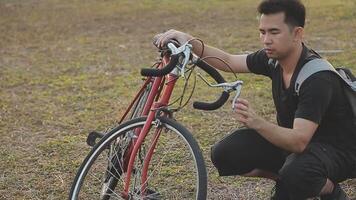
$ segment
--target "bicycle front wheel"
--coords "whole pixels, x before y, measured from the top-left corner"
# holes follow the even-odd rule
[[[170,119],[164,117],[160,117],[152,123],[150,130],[139,150],[135,160],[134,167],[130,177],[129,190],[127,195],[123,195],[125,183],[128,159],[132,146],[132,142],[136,137],[134,133],[145,125],[146,117],[141,117],[126,122],[109,132],[91,151],[82,164],[73,182],[70,194],[70,199],[179,199],[206,199],[207,187],[207,178],[204,160],[197,142],[188,130],[178,123]],[[160,133],[147,172],[147,181],[142,183],[141,178],[145,157],[154,139],[157,128]]]

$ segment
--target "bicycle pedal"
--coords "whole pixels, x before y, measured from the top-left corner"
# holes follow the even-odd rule
[[[90,132],[87,137],[87,140],[86,141],[89,146],[94,147],[97,142],[97,138],[98,139],[100,140],[103,136],[104,138],[104,134],[99,132],[93,131],[94,132]]]

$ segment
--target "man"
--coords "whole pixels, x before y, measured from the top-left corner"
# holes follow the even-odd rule
[[[236,104],[236,119],[248,128],[241,129],[225,137],[212,147],[211,159],[221,176],[238,175],[270,178],[276,181],[275,193],[271,199],[286,200],[290,199],[296,200],[319,196],[323,199],[349,199],[337,183],[349,178],[356,165],[356,128],[352,121],[352,113],[346,97],[341,88],[343,84],[336,75],[330,72],[320,72],[311,76],[303,84],[297,97],[294,92],[294,86],[298,73],[305,63],[320,56],[305,46],[302,41],[304,32],[305,16],[305,7],[299,0],[263,0],[257,9],[261,15],[259,28],[261,41],[265,48],[249,55],[232,55],[215,48],[206,46],[202,57],[209,56],[216,56],[226,61],[236,73],[250,72],[267,76],[272,79],[272,87],[273,99],[276,107],[278,126],[265,120],[256,114],[247,100],[239,99]],[[172,39],[182,43],[190,40],[195,54],[200,55],[202,48],[201,43],[193,39],[191,35],[174,30],[171,30],[157,36],[156,46],[162,46]],[[229,71],[219,60],[207,59],[209,64],[220,70]]]

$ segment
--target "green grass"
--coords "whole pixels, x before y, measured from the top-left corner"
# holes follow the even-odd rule
[[[233,53],[256,50],[261,47],[258,37],[256,7],[259,0],[219,1],[215,0],[173,1],[140,1],[90,0],[86,1],[72,0],[61,1],[57,0],[0,0],[0,172],[0,199],[62,199],[66,198],[72,180],[80,163],[89,150],[85,143],[85,136],[92,130],[102,130],[113,125],[123,113],[142,83],[139,73],[139,68],[151,66],[157,56],[156,50],[151,43],[152,38],[156,33],[172,28],[188,32],[202,39],[206,43]],[[190,104],[175,117],[181,122],[195,135],[203,150],[208,167],[210,183],[209,189],[214,197],[227,198],[264,199],[268,194],[272,183],[261,180],[231,177],[227,178],[219,178],[210,161],[209,156],[210,146],[230,131],[240,126],[233,118],[228,104],[218,111],[208,112],[193,110]],[[349,65],[356,73],[356,43],[354,36],[356,29],[356,2],[352,0],[305,0],[308,11],[305,42],[316,50],[342,49],[343,53],[323,55],[337,65]],[[256,111],[270,121],[274,121],[275,115],[268,79],[253,75],[239,75],[245,83],[241,96],[250,100]],[[193,100],[213,100],[216,96],[203,83],[199,82]],[[343,185],[352,198],[356,198],[356,181],[348,181]],[[233,80],[233,76],[225,74],[229,80]]]

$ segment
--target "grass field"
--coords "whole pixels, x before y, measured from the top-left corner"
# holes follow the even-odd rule
[[[156,33],[172,28],[188,32],[202,39],[207,43],[232,53],[237,53],[256,50],[261,47],[258,38],[256,6],[259,0],[218,1],[214,0],[151,1],[145,0],[85,0],[0,0],[0,176],[0,199],[66,199],[70,185],[81,162],[90,149],[85,142],[87,133],[93,130],[101,130],[113,125],[122,114],[142,82],[139,72],[140,68],[150,66],[155,60],[157,53],[151,42]],[[233,118],[229,103],[218,111],[208,112],[193,110],[191,104],[175,116],[194,134],[204,152],[209,174],[209,199],[267,199],[273,183],[265,180],[233,177],[219,178],[216,171],[212,166],[209,156],[210,146],[230,131],[240,126]],[[340,53],[328,53],[322,54],[337,65],[349,65],[356,74],[356,0],[305,0],[308,11],[305,43],[317,50],[344,50]],[[271,97],[269,80],[255,75],[240,75],[239,78],[245,82],[242,96],[250,101],[259,114],[273,122],[275,113]],[[215,95],[201,81],[192,100],[214,99]],[[349,180],[342,184],[352,199],[356,199],[356,180]],[[229,80],[233,80],[233,76],[227,76]]]

